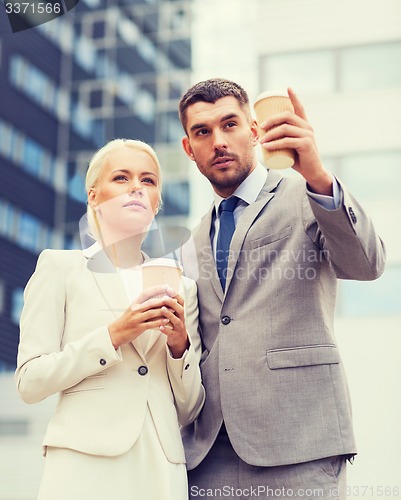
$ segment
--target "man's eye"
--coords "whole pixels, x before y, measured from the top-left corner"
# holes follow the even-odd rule
[[[208,134],[208,130],[206,129],[199,129],[196,133],[197,136],[201,136],[206,135]]]
[[[236,122],[229,122],[227,123],[226,123],[225,127],[230,128],[235,127],[237,125]]]

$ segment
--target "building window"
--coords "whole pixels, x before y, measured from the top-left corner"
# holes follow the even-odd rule
[[[63,89],[59,89],[58,85],[53,81],[44,73],[20,55],[16,55],[11,58],[10,67],[10,83],[43,108],[50,112],[59,119],[65,120],[68,116],[68,105],[69,107],[68,95]]]
[[[22,310],[24,301],[23,292],[24,294],[24,289],[22,288],[16,288],[12,291],[11,298],[11,319],[14,323],[18,325],[20,320]]]
[[[286,88],[290,85],[304,94],[310,93],[370,90],[393,88],[399,88],[401,84],[401,65],[393,62],[401,60],[401,42],[339,48],[328,50],[318,50],[267,55],[262,57],[261,64],[261,80],[260,84],[262,90]]]
[[[382,276],[377,280],[368,282],[352,281],[342,281],[340,288],[341,293],[340,308],[340,313],[347,317],[358,316],[401,315],[401,266],[387,266]]]
[[[52,155],[42,146],[38,143],[7,123],[0,119],[0,154],[17,165],[21,168],[60,191],[64,191],[66,183],[66,165],[64,161],[56,158]]]
[[[298,92],[307,93],[331,92],[335,91],[336,77],[335,52],[326,50],[324,51],[314,51],[272,55],[265,58],[262,64],[262,86],[263,90],[274,89],[274,90],[285,89],[289,86],[293,86]]]
[[[28,420],[16,419],[6,419],[2,418],[0,421],[0,436],[24,436],[28,435],[29,425]]]
[[[371,152],[364,154],[358,154],[346,156],[340,159],[339,166],[340,170],[339,174],[342,180],[352,189],[352,193],[361,201],[381,201],[385,196],[386,202],[393,200],[401,200],[401,152],[385,152],[375,153]]]
[[[17,245],[33,253],[37,254],[46,248],[63,248],[64,244],[63,235],[60,231],[51,228],[32,215],[22,210],[5,200],[0,199],[0,234]]]
[[[138,116],[146,123],[150,124],[154,119],[156,104],[155,100],[151,94],[145,91],[141,91],[137,93],[135,101],[135,111]]]
[[[74,52],[77,63],[85,70],[89,72],[95,71],[94,70],[96,62],[96,50],[91,40],[81,35],[76,41],[76,46]]]
[[[189,184],[186,180],[181,182],[169,182],[163,185],[163,215],[170,216],[187,216],[189,213],[190,198],[189,191]]]
[[[0,279],[0,314],[3,314],[5,309],[5,281],[2,279]],[[1,221],[0,223],[1,225]]]
[[[25,144],[23,150],[24,151],[23,162],[25,169],[37,177],[39,177],[41,168],[42,160],[42,148],[34,141],[26,137]]]
[[[340,69],[340,86],[343,91],[386,89],[388,88],[401,86],[401,64],[397,64],[401,59],[401,43],[391,43],[387,44],[366,46],[348,48],[343,50]]]

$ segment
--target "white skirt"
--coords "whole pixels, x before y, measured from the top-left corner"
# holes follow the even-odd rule
[[[172,464],[166,458],[160,444],[152,418],[148,408],[142,432],[134,445],[129,451],[122,455],[114,457],[94,456],[67,449],[48,447],[45,462],[44,470],[37,500],[188,500],[187,476],[185,464]]]

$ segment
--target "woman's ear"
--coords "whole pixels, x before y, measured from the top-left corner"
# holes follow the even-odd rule
[[[163,203],[161,199],[158,202],[158,203],[154,212],[155,217],[159,212],[159,211],[162,207]]]
[[[96,196],[96,192],[95,188],[90,188],[90,190],[88,192],[88,197],[87,195],[88,201],[88,203],[93,209],[96,205],[95,200]]]

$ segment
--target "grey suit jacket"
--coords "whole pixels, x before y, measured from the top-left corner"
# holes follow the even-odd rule
[[[337,279],[373,280],[382,274],[385,257],[383,244],[375,232],[371,222],[358,203],[341,184],[341,207],[330,212],[308,197],[304,180],[299,177],[283,177],[275,171],[270,171],[266,182],[256,202],[248,206],[240,217],[232,242],[226,290],[223,294],[215,267],[209,236],[213,211],[213,206],[202,220],[194,234],[199,276],[197,280],[203,350],[201,365],[203,382],[206,390],[206,403],[195,423],[182,429],[188,469],[196,467],[208,453],[224,420],[230,440],[237,454],[247,463],[259,466],[273,466],[303,462],[341,454],[352,455],[356,453],[352,424],[350,399],[344,370],[333,333],[333,324]],[[183,257],[185,268],[193,256],[184,251]]]

